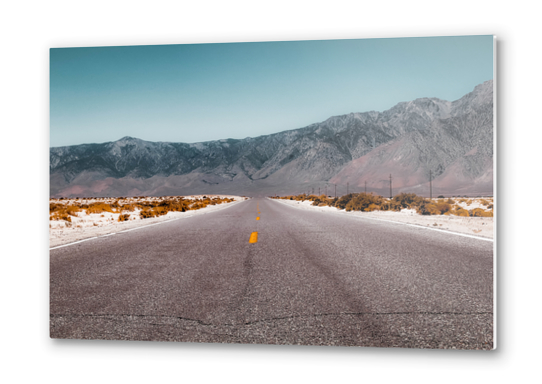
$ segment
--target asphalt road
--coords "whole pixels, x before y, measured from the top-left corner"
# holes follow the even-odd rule
[[[493,243],[429,230],[346,215],[302,210],[268,199],[251,199],[218,211],[95,239],[50,251],[50,332],[52,338],[138,340],[394,347],[432,348],[487,349],[493,348]],[[257,232],[257,242],[249,242],[252,232]]]

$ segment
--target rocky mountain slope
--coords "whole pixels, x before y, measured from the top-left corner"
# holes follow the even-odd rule
[[[363,190],[366,181],[368,190],[386,195],[389,191],[389,174],[392,174],[394,193],[406,190],[428,195],[429,170],[433,175],[434,194],[492,194],[493,178],[493,81],[488,81],[476,87],[472,92],[453,102],[432,98],[424,98],[398,104],[387,111],[358,113],[332,117],[323,122],[306,127],[253,138],[221,140],[190,144],[182,143],[149,142],[127,136],[115,142],[50,148],[50,192],[52,197],[158,195],[205,193],[227,193],[248,195],[298,193],[320,188],[323,194],[325,185],[338,184],[338,194],[343,194],[348,183],[351,192]]]

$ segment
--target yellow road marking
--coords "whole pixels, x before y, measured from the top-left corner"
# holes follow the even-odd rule
[[[256,243],[258,240],[258,232],[252,232],[250,236],[249,243]]]

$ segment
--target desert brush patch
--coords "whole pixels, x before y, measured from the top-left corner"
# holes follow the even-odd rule
[[[465,217],[493,217],[493,198],[446,198],[443,196],[431,199],[420,196],[413,193],[401,193],[396,195],[391,199],[371,193],[351,193],[338,197],[331,197],[324,195],[309,195],[305,194],[270,197],[274,199],[282,199],[294,201],[311,201],[313,206],[323,207],[328,206],[347,211],[362,211],[366,212],[379,211],[394,211],[398,212],[406,209],[414,210],[421,215],[451,215]]]
[[[94,197],[50,199],[49,225],[50,233],[50,245],[55,246],[90,237],[112,233],[121,229],[129,229],[155,222],[190,216],[204,211],[216,209],[221,205],[248,199],[244,197],[225,195],[190,195],[188,196],[173,196],[151,197],[147,196],[127,197]]]
[[[214,205],[232,202],[236,200],[232,197],[214,196],[169,196],[157,197],[139,196],[137,197],[124,197],[112,198],[100,197],[78,198],[66,198],[50,199],[50,221],[59,221],[59,226],[70,227],[69,223],[76,222],[79,227],[103,225],[111,221],[123,222],[131,220],[152,218],[166,215],[170,212],[183,212],[205,208],[210,205]]]

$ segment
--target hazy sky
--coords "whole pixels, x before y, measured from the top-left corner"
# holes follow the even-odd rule
[[[252,137],[306,126],[336,115],[374,110],[383,111],[400,102],[422,97],[436,97],[452,101],[471,91],[476,85],[493,78],[493,36],[450,37],[342,40],[181,45],[75,48],[55,48],[50,50],[50,146],[56,146],[113,141],[128,136],[154,141],[195,142],[219,139]]]

